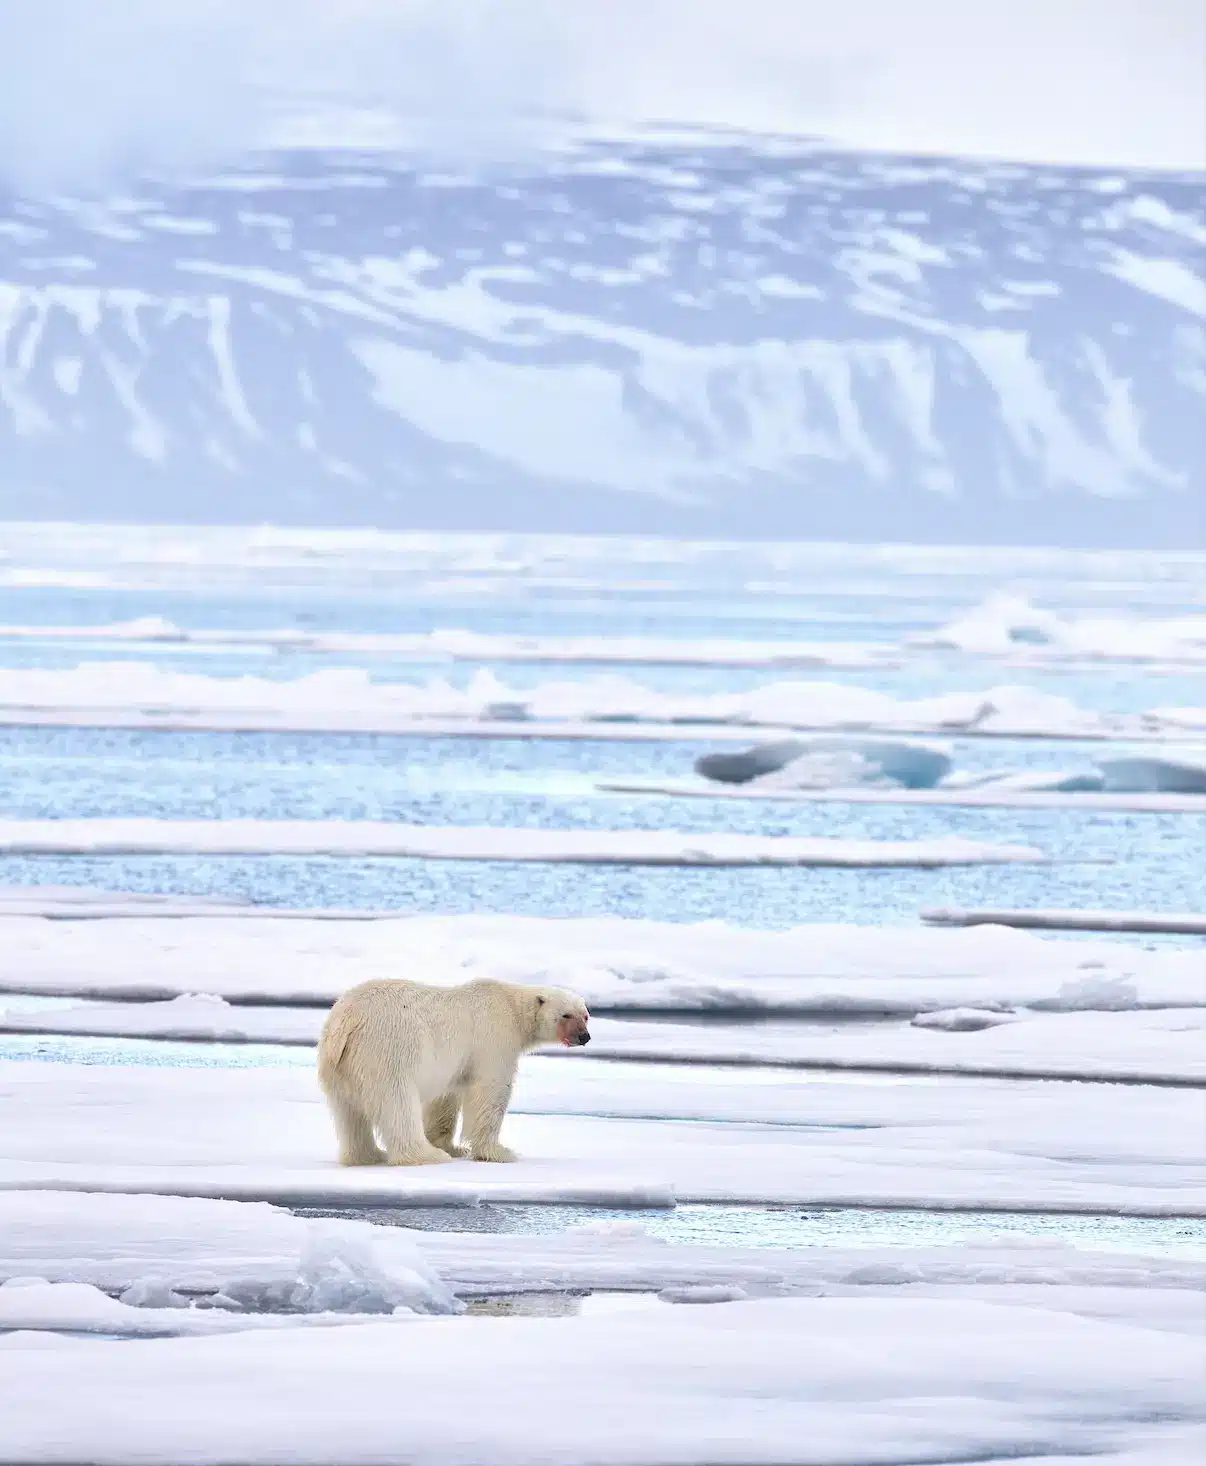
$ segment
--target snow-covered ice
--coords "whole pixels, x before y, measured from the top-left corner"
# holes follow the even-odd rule
[[[488,669],[479,669],[463,689],[438,678],[423,684],[375,681],[361,668],[330,668],[287,680],[254,676],[223,677],[172,671],[135,661],[89,661],[68,669],[7,668],[0,683],[0,715],[7,724],[314,731],[456,732],[463,735],[572,736],[577,730],[594,729],[593,737],[672,738],[725,728],[976,735],[984,737],[1147,738],[1185,733],[1179,710],[1154,710],[1141,714],[1106,714],[1083,708],[1059,694],[1012,684],[906,700],[873,688],[833,682],[781,681],[746,690],[712,693],[663,692],[623,676],[596,676],[524,687],[509,686]]]
[[[571,987],[599,1011],[840,1013],[902,1015],[955,1007],[1034,1007],[1052,1011],[1206,1005],[1202,955],[1194,949],[1144,949],[1103,940],[1074,941],[997,927],[946,929],[819,924],[762,932],[719,921],[685,924],[618,918],[541,918],[505,915],[395,917],[372,921],[322,920],[292,911],[285,920],[267,912],[256,915],[66,921],[18,916],[0,918],[0,991],[84,998],[162,1000],[198,993],[250,1004],[328,1005],[350,986],[373,977],[404,976],[442,985],[482,976]]]
[[[1085,660],[1152,662],[1206,662],[1206,615],[1159,618],[1109,614],[1069,616],[1043,610],[1021,596],[1002,594],[993,596],[934,631],[918,633],[909,638],[909,644],[918,647],[948,648],[980,656],[1078,661]]]
[[[1206,915],[1152,911],[1115,911],[1096,909],[1032,909],[1020,910],[998,909],[929,908],[920,912],[921,920],[930,925],[951,928],[991,925],[1020,929],[1063,931],[1093,931],[1105,933],[1124,933],[1173,934],[1206,936]]]
[[[1176,1009],[1157,1012],[1092,1012],[1006,1016],[995,1010],[961,1008],[932,1012],[903,1027],[841,1026],[828,1031],[765,1026],[642,1024],[600,1020],[593,1025],[592,1056],[677,1062],[769,1064],[872,1071],[1078,1078],[1097,1080],[1153,1080],[1206,1085],[1206,1009]],[[60,1014],[46,1014],[52,1032],[58,1025]]]
[[[1043,861],[1043,853],[1031,846],[996,844],[953,837],[913,841],[886,841],[718,833],[694,834],[663,830],[600,830],[488,828],[410,825],[377,821],[297,820],[191,820],[103,818],[99,819],[0,820],[0,855],[58,854],[121,855],[175,853],[210,855],[270,854],[398,857],[420,859],[674,866],[938,867],[960,865]]]
[[[185,1306],[194,1296],[211,1297],[230,1311],[287,1315],[392,1313],[395,1308],[427,1314],[456,1312],[456,1299],[410,1233],[343,1219],[303,1219],[268,1204],[207,1201],[193,1198],[13,1190],[0,1193],[0,1280],[34,1278],[53,1284],[89,1285],[121,1299],[132,1312]],[[35,1326],[15,1322],[15,1310],[31,1301],[0,1296],[0,1328]]]
[[[695,770],[702,777],[728,785],[797,788],[880,783],[909,788],[923,788],[935,786],[952,768],[949,748],[914,741],[858,738],[847,735],[786,740],[776,743],[763,743],[744,751],[705,754],[695,761]]]
[[[631,665],[750,668],[834,667],[865,668],[896,665],[898,654],[890,647],[823,642],[761,642],[716,638],[523,636],[448,628],[422,633],[317,632],[296,628],[245,630],[186,628],[157,615],[101,625],[0,625],[0,640],[56,641],[180,647],[202,650],[262,649],[430,662],[569,663],[580,665]]]
[[[709,637],[519,635],[444,626],[428,632],[399,633],[311,630],[294,626],[246,630],[212,627],[187,627],[158,614],[118,622],[78,625],[0,624],[0,640],[75,643],[224,650],[277,650],[415,661],[600,665],[701,666],[752,668],[844,667],[853,669],[895,666],[925,650],[951,650],[1022,666],[1050,663],[1151,663],[1159,665],[1206,662],[1206,616],[1149,617],[1108,614],[1070,616],[1043,609],[1018,595],[998,594],[935,629],[913,634],[899,644],[816,641],[762,641]]]
[[[471,1204],[482,1199],[654,1206],[690,1201],[1100,1212],[1136,1215],[1206,1215],[1206,1184],[1200,1163],[1204,1105],[1201,1091],[1015,1080],[831,1081],[792,1073],[600,1062],[525,1060],[505,1132],[523,1159],[514,1165],[494,1166],[463,1161],[418,1168],[342,1168],[335,1164],[331,1126],[308,1068],[173,1069],[18,1062],[0,1063],[0,1189],[80,1190],[266,1200],[312,1205]]]
[[[350,986],[373,977],[402,976],[444,985],[482,976],[571,987],[599,1011],[912,1014],[954,1007],[1036,1007],[1052,1011],[1206,1005],[1202,955],[1194,949],[1145,949],[1109,941],[1043,937],[1002,927],[935,929],[919,926],[803,925],[783,931],[758,931],[717,920],[691,924],[618,918],[542,918],[507,915],[395,917],[372,921],[325,920],[290,911],[286,920],[267,912],[255,915],[65,921],[20,916],[0,917],[0,991],[100,999],[164,1000],[201,993],[249,1004],[328,1005]]]
[[[639,1023],[596,1017],[592,1027],[591,1058],[643,1059],[664,1062],[767,1064],[795,1067],[1151,1081],[1206,1084],[1206,1009],[1041,1014],[961,1007],[920,1014],[912,1026],[867,1025],[826,1027],[792,1025]],[[315,1045],[326,1013],[317,1009],[235,1006],[211,995],[187,995],[166,1002],[101,1004],[46,1008],[30,997],[17,1004],[0,998],[0,1033],[103,1036],[232,1043]],[[1008,1034],[985,1032],[1009,1024]],[[1101,993],[1095,1001],[1108,1004],[1109,993]]]
[[[661,797],[866,805],[1077,810],[1160,814],[1175,813],[1206,813],[1206,794],[1169,792],[1167,787],[1148,793],[1104,791],[1104,776],[1100,776],[1100,787],[1066,787],[1071,782],[1084,786],[1082,775],[1028,773],[971,783],[956,781],[933,788],[906,788],[878,784],[811,788],[768,779],[734,787],[706,779],[598,779],[595,785],[600,791]],[[848,774],[849,765],[833,764],[825,772]],[[1148,765],[1164,767],[1164,760],[1149,760]]]
[[[252,1313],[220,1307],[200,1309],[188,1307],[188,1300],[177,1296],[163,1306],[140,1302],[136,1305],[111,1297],[87,1283],[46,1283],[37,1279],[13,1278],[8,1285],[0,1285],[0,1339],[6,1331],[30,1330],[136,1338],[204,1336],[254,1329],[294,1327],[300,1322],[308,1326],[331,1326],[348,1324],[349,1315],[329,1312],[297,1315]],[[358,1320],[372,1319],[373,1312],[351,1315]],[[389,1312],[410,1314],[404,1304]]]
[[[638,1314],[576,1319],[472,1318],[233,1333],[217,1339],[80,1343],[69,1350],[7,1348],[0,1377],[1,1460],[14,1463],[262,1460],[286,1463],[473,1462],[542,1466],[592,1459],[643,1466],[874,1462],[884,1466],[928,1460],[1057,1459],[1093,1453],[1106,1461],[1171,1462],[1200,1444],[1202,1349],[1182,1333],[1063,1312],[1056,1289],[1048,1307],[1015,1307],[971,1299],[856,1297],[767,1299],[693,1307],[665,1305]],[[533,1380],[547,1380],[552,1360],[558,1377],[586,1383],[569,1411],[533,1412]]]
[[[1206,795],[1206,748],[1182,753],[1174,757],[1121,756],[1099,760],[1106,790],[1146,790],[1179,794]]]
[[[352,1219],[329,1223],[306,1220],[268,1203],[96,1192],[0,1191],[0,1283],[10,1279],[90,1286],[141,1311],[206,1299],[228,1309],[271,1310],[290,1318],[323,1316],[298,1313],[288,1293],[301,1282],[312,1236],[332,1235],[353,1258],[370,1257],[377,1274],[393,1279],[420,1275],[433,1285],[428,1311],[446,1306],[446,1299],[492,1293],[570,1289],[654,1290],[695,1285],[740,1286],[753,1295],[843,1287],[907,1287],[1128,1289],[1137,1296],[1179,1290],[1190,1303],[1206,1288],[1206,1262],[1086,1250],[1005,1230],[979,1241],[939,1246],[766,1248],[707,1244],[672,1245],[650,1234],[642,1221],[587,1220],[557,1232],[477,1232],[458,1229],[454,1212],[448,1230],[418,1231]],[[372,1300],[376,1313],[388,1312],[398,1287],[393,1283]],[[357,1297],[351,1287],[337,1301],[346,1320]],[[312,1292],[298,1287],[302,1303],[316,1301]]]

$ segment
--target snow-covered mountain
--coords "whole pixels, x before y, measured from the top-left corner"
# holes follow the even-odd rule
[[[838,153],[766,139],[662,135],[587,144],[552,161],[461,177],[381,153],[282,151],[186,184],[147,183],[107,201],[0,199],[0,516],[656,532],[724,535],[1183,545],[1206,543],[1206,201],[1199,178]]]

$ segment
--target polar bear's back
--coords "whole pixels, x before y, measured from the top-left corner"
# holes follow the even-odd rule
[[[517,1053],[521,1044],[514,1001],[508,985],[483,979],[451,987],[440,987],[401,979],[372,979],[342,994],[327,1017],[319,1043],[318,1072],[323,1088],[358,1089],[366,1082],[374,1089],[403,1075],[415,1079],[424,1095],[441,1093],[474,1067],[481,1056],[506,1051]]]

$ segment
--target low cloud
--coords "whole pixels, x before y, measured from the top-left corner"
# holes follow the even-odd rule
[[[285,115],[317,141],[335,114],[389,117],[399,139],[426,150],[487,158],[513,156],[564,138],[569,119],[655,120],[829,136],[854,146],[1134,165],[1192,167],[1206,162],[1206,87],[1200,66],[1206,26],[1200,0],[848,0],[838,9],[828,0],[0,0],[0,184],[20,191],[105,190],[141,173],[193,169],[236,155],[271,138]]]

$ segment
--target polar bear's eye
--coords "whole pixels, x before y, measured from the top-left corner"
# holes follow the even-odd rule
[[[538,1006],[543,1006],[545,1003],[545,998],[542,996],[538,996],[537,1001]]]

